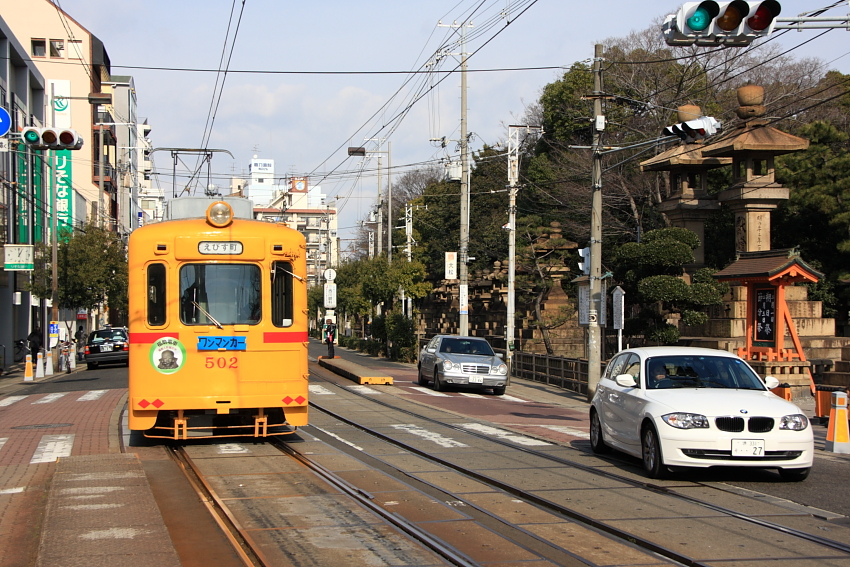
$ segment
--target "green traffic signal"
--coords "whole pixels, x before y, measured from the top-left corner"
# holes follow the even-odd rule
[[[37,131],[33,130],[29,130],[24,133],[24,139],[27,144],[35,144],[40,141],[40,137]]]
[[[705,8],[701,6],[695,11],[693,15],[686,20],[686,23],[689,28],[694,31],[703,31],[708,27],[712,19],[709,13]]]

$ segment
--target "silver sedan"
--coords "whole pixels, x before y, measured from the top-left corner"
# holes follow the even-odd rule
[[[492,389],[495,395],[503,395],[509,382],[506,365],[502,360],[502,354],[496,354],[486,340],[474,337],[446,335],[436,335],[425,345],[420,354],[418,368],[418,384],[425,386],[433,379],[434,389],[438,391],[444,390],[451,385],[456,385],[484,389]]]

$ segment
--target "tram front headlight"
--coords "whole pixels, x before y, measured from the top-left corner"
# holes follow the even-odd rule
[[[230,205],[223,201],[218,201],[212,204],[211,204],[207,211],[207,219],[210,224],[219,228],[229,225],[233,217],[233,211]]]

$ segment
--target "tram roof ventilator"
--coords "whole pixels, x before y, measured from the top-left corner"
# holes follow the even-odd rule
[[[234,218],[253,220],[253,201],[239,197],[217,197],[195,196],[185,196],[170,199],[164,203],[163,220],[196,219],[206,218],[207,209],[213,202],[223,201],[232,207]]]

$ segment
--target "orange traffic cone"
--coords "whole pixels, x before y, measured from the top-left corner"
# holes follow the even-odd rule
[[[825,451],[843,454],[850,454],[850,425],[848,422],[848,408],[847,410],[848,397],[846,392],[833,392],[832,395],[828,429],[826,438]]]
[[[32,355],[27,353],[26,358],[24,381],[33,381],[34,377],[33,376],[33,370]]]

